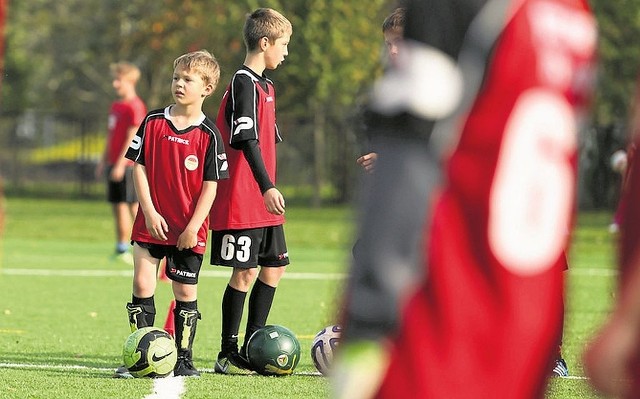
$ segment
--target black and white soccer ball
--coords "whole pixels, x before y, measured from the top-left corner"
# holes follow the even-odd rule
[[[252,369],[261,375],[274,376],[288,375],[292,374],[300,359],[300,344],[294,333],[285,327],[278,325],[268,325],[254,332],[250,338],[247,345],[247,355],[249,363]]]
[[[330,373],[331,368],[334,357],[334,353],[338,346],[340,341],[342,329],[339,325],[331,325],[317,333],[313,340],[311,348],[311,357],[316,368],[321,374],[326,375]]]
[[[137,330],[130,334],[125,341],[123,349],[123,357],[124,365],[133,376],[138,378],[143,377],[157,378],[169,375],[174,369],[177,359],[177,351],[175,342],[172,336],[164,330],[156,327],[145,327]]]

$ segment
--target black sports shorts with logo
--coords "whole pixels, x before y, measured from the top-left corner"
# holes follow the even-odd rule
[[[203,261],[203,255],[196,253],[189,249],[178,250],[177,246],[169,245],[162,245],[136,241],[135,243],[141,247],[147,249],[152,257],[159,259],[166,257],[165,272],[167,277],[174,281],[185,284],[194,285],[198,283],[199,272]]]
[[[283,225],[260,228],[235,230],[212,231],[211,248],[211,264],[216,265],[243,268],[254,268],[258,266],[269,267],[279,267],[289,265],[289,260]]]

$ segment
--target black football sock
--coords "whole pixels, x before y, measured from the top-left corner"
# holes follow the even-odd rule
[[[557,353],[556,355],[557,359],[562,359],[562,347],[564,330],[565,312],[565,305],[564,300],[563,298],[562,311],[562,320],[560,336],[560,341],[557,347]]]
[[[275,294],[276,288],[266,284],[259,279],[257,279],[252,289],[249,300],[247,327],[244,339],[243,350],[245,350],[249,339],[254,332],[265,326],[273,301]]]
[[[139,298],[132,295],[132,301],[126,305],[126,307],[128,314],[130,327],[132,332],[140,328],[154,325],[156,309],[155,310],[154,296],[147,298]]]
[[[237,352],[238,333],[242,317],[245,299],[247,293],[235,289],[231,286],[227,285],[222,302],[222,331],[221,352],[226,353],[233,352]]]
[[[188,302],[184,302],[176,300],[176,306],[174,310],[174,319],[175,337],[176,345],[180,353],[187,351],[190,355],[196,332],[197,322],[201,317],[201,316],[197,309],[197,301]]]

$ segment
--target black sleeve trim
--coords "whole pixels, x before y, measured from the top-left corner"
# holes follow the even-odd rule
[[[252,171],[254,177],[260,188],[261,193],[264,193],[271,188],[275,187],[268,174],[261,155],[257,140],[247,140],[242,142],[242,151]]]

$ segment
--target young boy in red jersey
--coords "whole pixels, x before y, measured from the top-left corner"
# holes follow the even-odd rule
[[[224,147],[216,126],[202,111],[203,102],[215,90],[220,74],[219,64],[209,52],[202,50],[181,55],[175,60],[171,89],[175,104],[148,113],[126,153],[126,157],[136,162],[134,169],[134,182],[140,202],[140,209],[135,220],[132,234],[134,261],[133,294],[131,302],[126,306],[132,331],[154,324],[155,311],[154,296],[157,280],[157,269],[162,259],[167,257],[165,273],[172,283],[176,306],[174,312],[176,344],[179,356],[173,373],[177,376],[200,376],[192,361],[192,347],[200,314],[197,305],[197,284],[208,234],[208,216],[216,194],[218,181],[229,177]]]
[[[220,183],[217,197],[211,212],[212,245],[211,264],[234,268],[222,301],[222,333],[221,348],[215,366],[215,371],[224,374],[249,372],[246,357],[246,344],[251,334],[266,324],[277,286],[289,262],[283,227],[285,208],[284,198],[276,186],[276,144],[282,141],[275,119],[275,91],[273,82],[264,75],[264,71],[276,69],[288,54],[288,46],[293,26],[282,14],[270,8],[259,8],[247,17],[243,30],[246,53],[244,64],[234,75],[222,99],[216,123],[221,132],[229,162],[230,179]],[[248,318],[243,348],[238,353],[238,334],[246,296],[254,280],[249,300]]]
[[[124,156],[142,120],[147,112],[147,108],[136,92],[136,86],[140,76],[140,69],[131,63],[122,61],[111,65],[112,85],[119,99],[113,102],[109,111],[107,141],[103,155],[96,167],[95,173],[97,178],[107,178],[107,199],[112,205],[116,234],[116,255],[129,262],[131,261],[129,237],[130,237],[133,220],[138,210],[138,202],[133,184],[133,163]]]

